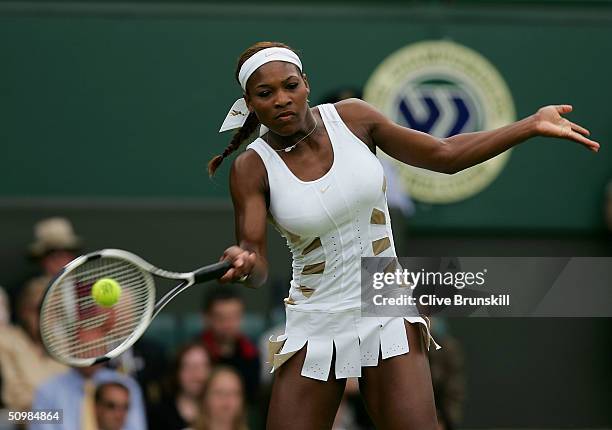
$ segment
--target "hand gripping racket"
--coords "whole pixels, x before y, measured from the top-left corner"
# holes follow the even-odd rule
[[[61,272],[52,280],[45,293],[40,312],[40,328],[42,341],[49,353],[59,361],[71,366],[85,367],[114,358],[132,346],[141,336],[158,313],[177,295],[193,285],[219,278],[232,266],[228,260],[206,266],[189,273],[170,272],[157,268],[131,252],[115,249],[104,249],[77,258],[65,266]],[[100,305],[92,295],[92,285],[101,279],[110,279],[116,282],[121,290],[118,301],[110,306]],[[182,281],[155,303],[156,289],[153,275],[163,278]]]

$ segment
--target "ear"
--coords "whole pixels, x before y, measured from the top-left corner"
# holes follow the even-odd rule
[[[310,88],[307,76],[305,73],[302,73],[302,76],[305,83],[305,85],[308,91],[309,94],[310,92]]]

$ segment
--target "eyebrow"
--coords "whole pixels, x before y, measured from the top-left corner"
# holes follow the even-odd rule
[[[290,79],[295,77],[295,78],[299,77],[296,75],[290,75],[290,76],[283,80],[282,83],[283,83],[287,82]],[[262,83],[260,84],[258,84],[255,88],[270,86],[271,86],[270,84]]]

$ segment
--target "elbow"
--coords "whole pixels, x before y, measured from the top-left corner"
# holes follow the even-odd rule
[[[436,158],[437,161],[435,170],[440,173],[452,175],[462,170],[457,166],[455,154],[453,153],[451,145],[444,139],[440,139],[441,144],[438,151]]]

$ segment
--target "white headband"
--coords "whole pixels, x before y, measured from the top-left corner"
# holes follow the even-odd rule
[[[246,84],[250,76],[262,65],[272,61],[285,61],[297,65],[301,72],[302,64],[298,56],[292,51],[286,48],[278,47],[273,47],[260,50],[245,61],[241,67],[238,75],[238,79],[243,90],[246,91]],[[245,100],[241,97],[233,103],[219,131],[221,132],[242,127],[249,113]],[[260,127],[260,136],[264,134],[268,129],[262,124]]]

